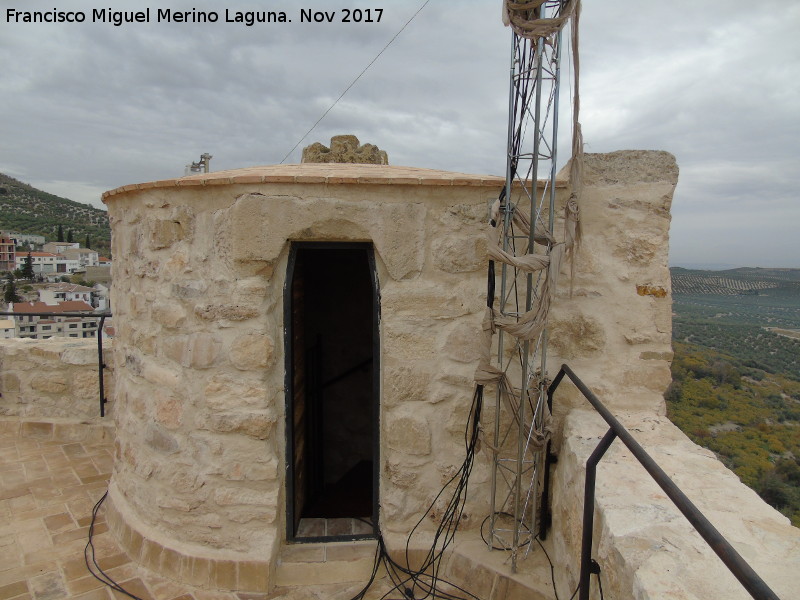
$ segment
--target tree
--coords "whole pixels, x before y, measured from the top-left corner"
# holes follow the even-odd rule
[[[16,291],[16,287],[13,275],[12,273],[7,273],[7,281],[5,285],[4,300],[6,303],[19,302],[22,300]]]
[[[84,247],[88,249],[91,249],[91,242],[89,234],[86,235],[85,243]]]
[[[67,237],[66,242],[69,243],[73,243],[73,232],[70,228],[67,233]]]
[[[60,242],[64,242],[64,236],[63,227],[60,223],[58,226],[57,235],[57,241]]]
[[[23,264],[21,271],[23,279],[32,280],[35,276],[31,252],[28,252]]]

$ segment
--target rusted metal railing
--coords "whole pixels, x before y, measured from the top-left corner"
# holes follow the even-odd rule
[[[106,318],[114,316],[110,312],[98,313],[74,312],[26,312],[22,313],[10,312],[0,312],[0,316],[8,316],[17,318],[26,316],[35,317],[47,317],[51,318],[55,317],[76,318],[86,319],[90,318],[95,319],[100,318],[97,333],[98,371],[99,385],[99,396],[100,416],[105,417],[105,404],[108,402],[105,396],[104,377],[104,370],[106,366],[104,362],[102,340],[104,323]]]
[[[592,571],[592,548],[596,470],[597,465],[614,440],[619,438],[697,531],[752,597],[757,600],[781,600],[774,592],[700,511],[584,383],[577,376],[565,363],[548,389],[548,402],[552,408],[554,393],[565,376],[569,378],[595,410],[599,413],[610,427],[588,459],[586,465],[580,574],[579,578],[580,600],[589,600],[589,582]],[[543,519],[543,523],[549,523],[549,515]]]

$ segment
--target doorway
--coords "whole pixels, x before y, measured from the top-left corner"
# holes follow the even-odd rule
[[[285,318],[287,425],[287,539],[298,541],[341,540],[369,538],[376,536],[378,515],[379,317],[379,293],[372,245],[360,243],[294,243],[291,248],[284,296]]]

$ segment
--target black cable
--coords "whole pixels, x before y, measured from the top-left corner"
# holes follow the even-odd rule
[[[103,503],[107,497],[109,491],[106,491],[100,499],[94,506],[92,510],[92,516],[89,528],[87,544],[84,549],[84,557],[86,566],[91,575],[107,586],[135,600],[143,600],[143,599],[127,591],[123,587],[104,572],[97,562],[93,542],[94,530],[98,512]],[[92,569],[92,565],[97,569],[97,574]],[[89,560],[89,550],[91,554],[91,566]]]
[[[604,600],[604,597],[601,580],[600,573],[599,571],[595,573],[597,577],[598,585],[599,592],[601,600]]]

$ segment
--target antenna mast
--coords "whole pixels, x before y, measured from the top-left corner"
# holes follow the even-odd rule
[[[492,330],[497,330],[496,370],[504,375],[497,385],[492,438],[491,509],[485,538],[490,548],[511,550],[512,571],[517,570],[517,561],[529,551],[538,532],[537,518],[549,420],[547,405],[547,332],[544,325],[563,256],[573,245],[557,244],[554,237],[559,86],[562,45],[561,29],[576,9],[577,0],[505,0],[503,20],[512,27],[506,181],[504,191],[494,208],[498,232],[498,246],[506,254],[540,265],[534,268],[501,259],[500,296],[492,317]]]

